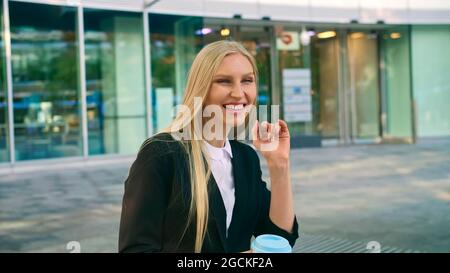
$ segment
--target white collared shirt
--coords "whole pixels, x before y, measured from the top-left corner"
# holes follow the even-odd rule
[[[226,139],[224,148],[218,148],[213,146],[205,141],[205,145],[208,151],[210,160],[212,174],[217,184],[221,194],[224,204],[226,211],[226,230],[228,235],[228,229],[231,222],[232,216],[235,200],[235,190],[231,159],[233,157],[232,153],[231,146],[228,139]]]

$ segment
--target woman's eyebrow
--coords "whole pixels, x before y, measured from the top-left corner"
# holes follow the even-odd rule
[[[231,78],[234,76],[230,75],[222,74],[218,74],[213,77],[217,78],[221,77],[226,78]],[[244,77],[250,76],[253,76],[254,74],[253,72],[250,72],[245,74],[241,75]]]

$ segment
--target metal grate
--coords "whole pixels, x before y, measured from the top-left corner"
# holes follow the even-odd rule
[[[302,233],[293,248],[293,252],[298,253],[369,253],[373,251],[367,247],[367,242],[356,242],[348,240],[335,238],[321,235],[316,235],[306,234]],[[400,249],[395,247],[381,246],[380,251],[382,253],[420,253],[420,251]]]

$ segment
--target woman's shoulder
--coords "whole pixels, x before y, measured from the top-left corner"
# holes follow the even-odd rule
[[[143,142],[139,151],[139,154],[143,154],[147,156],[154,157],[158,157],[168,155],[181,154],[184,150],[183,145],[180,141],[175,139],[170,133],[158,133],[152,136]]]

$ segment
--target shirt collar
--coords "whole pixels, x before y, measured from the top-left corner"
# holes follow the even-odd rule
[[[227,155],[231,158],[233,157],[232,152],[231,146],[229,141],[228,138],[227,138],[225,142],[225,146],[221,148],[216,148],[218,147],[213,146],[206,141],[204,141],[205,145],[207,148],[209,155],[212,159],[218,160],[223,159],[225,155]]]

